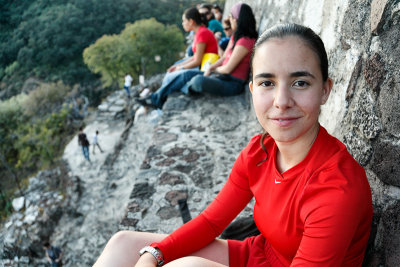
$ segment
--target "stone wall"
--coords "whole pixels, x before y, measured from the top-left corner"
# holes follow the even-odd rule
[[[334,87],[328,102],[323,108],[321,116],[321,124],[327,128],[329,132],[344,142],[352,154],[366,170],[373,194],[374,216],[370,245],[366,259],[366,266],[400,266],[400,95],[400,2],[396,0],[298,0],[294,1],[284,0],[277,1],[269,0],[249,0],[245,1],[254,9],[260,33],[277,23],[293,22],[308,26],[321,36],[326,46],[330,62],[330,75],[334,81]],[[226,0],[225,15],[229,14],[230,7],[238,1]]]

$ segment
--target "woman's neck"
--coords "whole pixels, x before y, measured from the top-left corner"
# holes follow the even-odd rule
[[[195,33],[197,33],[197,32],[201,26],[199,25],[195,25],[192,27],[192,31]]]
[[[276,157],[277,167],[280,173],[284,172],[298,164],[306,157],[314,142],[317,137],[319,130],[320,126],[318,122],[315,126],[302,136],[294,141],[288,142],[276,142],[278,148]]]

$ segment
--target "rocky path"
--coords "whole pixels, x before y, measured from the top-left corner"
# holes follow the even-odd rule
[[[248,93],[233,97],[196,96],[190,97],[178,94],[169,97],[163,108],[162,115],[150,110],[145,114],[126,119],[126,114],[135,114],[125,110],[124,96],[119,92],[115,92],[99,106],[96,116],[84,129],[90,142],[96,130],[100,131],[99,142],[105,153],[93,152],[90,146],[91,163],[85,161],[76,137],[66,146],[63,158],[66,163],[67,174],[63,175],[70,185],[68,201],[60,202],[64,197],[54,190],[42,195],[47,189],[46,183],[40,181],[44,179],[48,182],[60,176],[57,170],[47,177],[42,175],[31,180],[42,185],[40,191],[36,191],[36,199],[40,200],[34,208],[39,210],[45,207],[44,212],[35,213],[35,217],[30,225],[25,222],[28,216],[24,210],[12,217],[5,232],[7,259],[0,261],[5,266],[45,266],[46,261],[42,257],[40,230],[51,231],[50,240],[64,250],[64,266],[92,266],[110,237],[119,230],[124,229],[169,233],[183,224],[178,202],[182,199],[186,201],[190,215],[193,217],[200,213],[212,200],[222,187],[239,152],[248,142],[251,136],[261,131],[252,112]],[[240,216],[247,217],[252,214],[251,203]],[[52,224],[42,227],[48,218],[47,213],[54,217]],[[24,240],[23,254],[20,247],[15,245],[17,240]],[[29,255],[33,247],[38,252],[36,256]],[[33,228],[37,233],[35,237],[29,236]],[[20,227],[14,228],[14,222],[18,222]],[[139,108],[133,105],[132,111]]]
[[[62,246],[65,252],[64,261],[64,266],[91,266],[95,257],[102,249],[112,233],[118,230],[118,224],[124,214],[125,207],[132,187],[140,165],[143,160],[150,139],[154,124],[148,121],[149,115],[145,115],[134,123],[127,124],[125,120],[115,118],[120,110],[118,108],[126,105],[122,101],[123,97],[119,92],[111,96],[99,107],[98,118],[88,125],[84,130],[91,142],[95,131],[99,130],[99,141],[104,153],[100,153],[96,147],[96,154],[93,154],[93,146],[90,147],[91,164],[84,159],[76,137],[67,145],[63,157],[68,163],[70,170],[69,177],[76,176],[80,177],[82,190],[75,214],[67,214],[62,217],[53,236],[53,242]]]
[[[182,224],[183,219],[179,209],[179,200],[186,200],[191,217],[198,215],[213,199],[225,183],[235,159],[254,134],[260,133],[260,128],[251,112],[250,97],[248,93],[233,97],[221,97],[207,96],[189,97],[181,95],[168,100],[163,108],[164,114],[160,122],[155,129],[154,134],[145,158],[137,177],[128,203],[126,217],[121,221],[120,229],[126,229],[164,233],[169,233]],[[250,216],[252,212],[252,202],[240,216]]]

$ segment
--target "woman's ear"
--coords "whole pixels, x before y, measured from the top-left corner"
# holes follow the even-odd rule
[[[329,78],[324,82],[323,87],[323,94],[321,100],[321,105],[324,105],[327,101],[329,97],[331,90],[333,86],[333,82],[331,78]]]
[[[251,80],[249,83],[250,92],[253,93],[253,84]]]

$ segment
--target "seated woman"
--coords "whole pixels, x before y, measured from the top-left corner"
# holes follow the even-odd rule
[[[257,118],[265,132],[254,137],[238,156],[228,180],[215,199],[201,214],[169,235],[123,231],[112,237],[94,266],[161,266],[164,262],[168,266],[229,266],[233,267],[290,266],[361,266],[369,237],[372,214],[372,202],[371,193],[364,169],[351,157],[344,144],[327,132],[318,122],[320,107],[328,100],[333,84],[328,75],[328,59],[322,40],[311,29],[295,24],[275,26],[262,34],[255,45],[251,63],[252,75],[249,85]],[[261,234],[241,241],[216,239],[230,222],[234,219],[254,196],[254,219]]]
[[[212,11],[212,5],[207,3],[201,3],[199,9],[200,14],[204,15],[207,19],[208,23],[208,29],[209,29],[213,32],[217,39],[218,40],[223,37],[225,37],[225,33],[224,33],[222,25],[220,21],[216,19],[213,12]]]
[[[200,93],[205,92],[222,96],[230,96],[239,94],[243,92],[245,83],[248,78],[250,66],[250,56],[256,39],[258,35],[256,29],[256,22],[252,10],[247,4],[241,3],[237,3],[232,8],[229,18],[233,34],[223,55],[220,59],[210,66],[209,70],[200,75],[193,78],[188,83],[189,90]]]
[[[213,4],[212,9],[213,10],[211,10],[213,14],[215,19],[221,22],[222,21],[223,11],[221,7],[217,4]]]
[[[185,11],[182,17],[182,25],[185,31],[188,32],[193,31],[195,34],[192,47],[193,49],[194,55],[186,60],[170,67],[167,74],[164,78],[162,85],[158,90],[147,97],[142,99],[136,99],[136,101],[143,105],[150,106],[157,108],[161,108],[170,93],[180,90],[184,92],[189,92],[184,86],[191,78],[200,73],[202,73],[199,68],[202,62],[204,54],[214,54],[218,57],[218,45],[212,32],[206,27],[207,23],[206,18],[200,14],[196,8],[190,8]]]
[[[230,22],[230,20],[231,19],[227,18],[223,20],[223,27],[226,37],[221,38],[218,42],[218,53],[220,57],[223,57],[223,54],[226,49],[231,37],[233,33]]]

